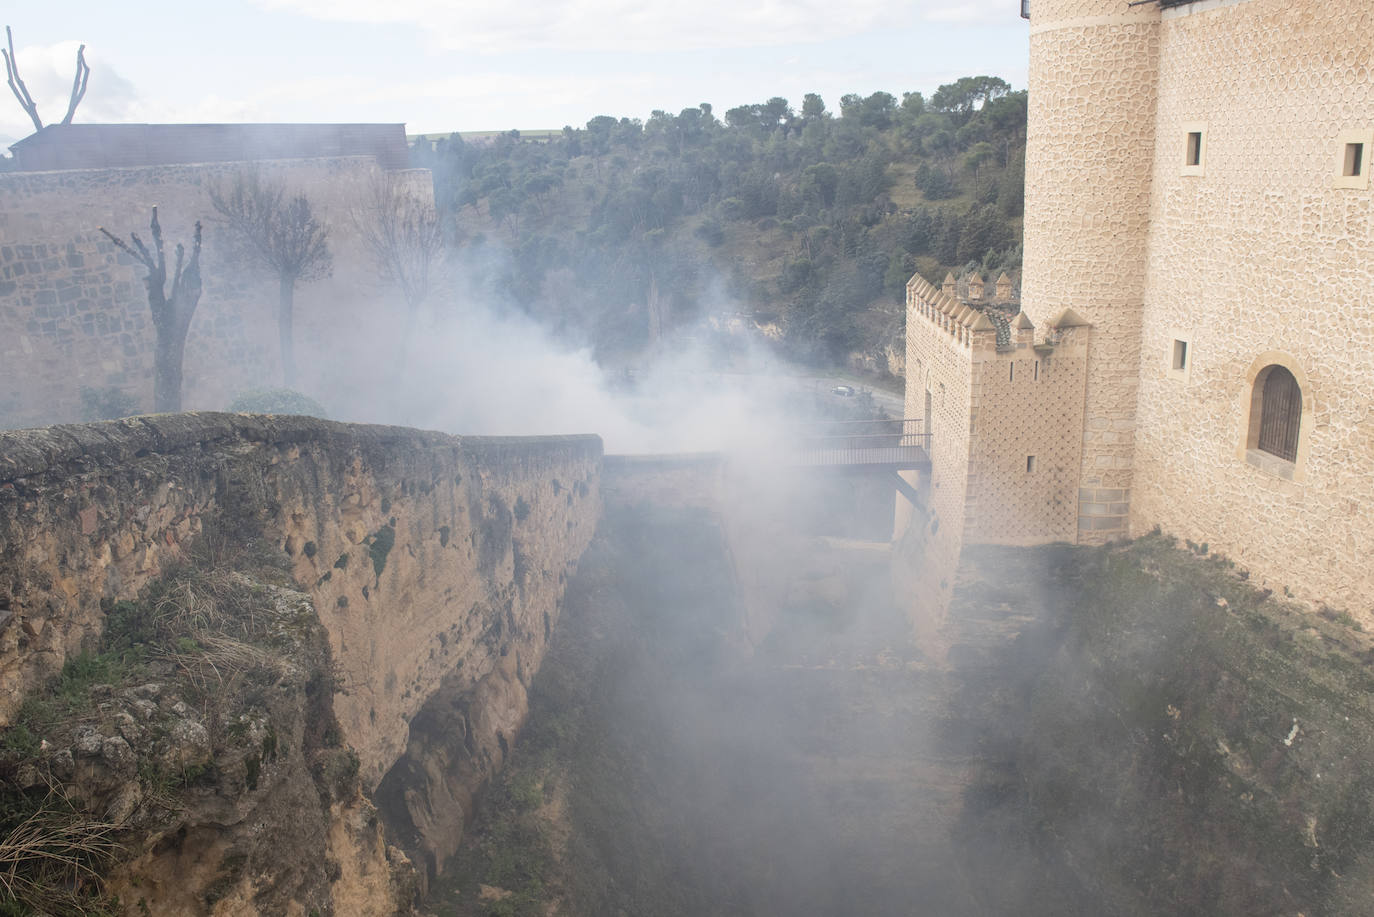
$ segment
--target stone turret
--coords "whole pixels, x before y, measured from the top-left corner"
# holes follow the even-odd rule
[[[984,284],[982,276],[978,272],[970,275],[967,281],[967,286],[968,292],[967,297],[969,301],[974,302],[982,301],[984,294]]]
[[[996,281],[995,292],[996,302],[1001,303],[1006,303],[1011,301],[1013,296],[1013,284],[1011,278],[1003,271]]]
[[[1026,168],[1025,255],[1021,297],[1027,315],[1042,335],[1053,333],[1054,318],[1071,308],[1094,328],[1087,372],[1084,440],[1080,476],[1080,503],[1096,503],[1099,489],[1129,498],[1147,254],[1161,12],[1156,4],[1129,5],[1121,0],[1037,0],[1031,7],[1028,131]],[[1080,512],[1079,541],[1098,542],[1128,534],[1127,500],[1117,500],[1120,511],[1107,520]]]

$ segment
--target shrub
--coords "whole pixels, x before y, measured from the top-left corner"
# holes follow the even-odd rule
[[[140,413],[141,409],[137,398],[114,386],[99,388],[82,387],[80,395],[82,404],[81,416],[84,421],[94,421],[120,418]]]
[[[237,395],[228,407],[229,412],[306,415],[326,419],[328,415],[324,408],[315,400],[299,392],[284,388],[276,388],[245,391]]]

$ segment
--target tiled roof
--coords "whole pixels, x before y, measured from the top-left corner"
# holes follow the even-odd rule
[[[286,124],[91,124],[51,125],[11,146],[19,170],[30,171],[113,168],[191,163],[339,157],[354,155],[373,155],[384,169],[404,169],[409,162],[404,124]]]

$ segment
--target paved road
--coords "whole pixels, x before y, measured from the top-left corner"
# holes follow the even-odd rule
[[[886,390],[864,385],[851,379],[835,376],[800,376],[795,378],[799,384],[818,391],[828,392],[839,386],[848,386],[858,393],[866,392],[872,395],[874,402],[894,418],[902,418],[904,410],[904,396]],[[834,395],[838,399],[844,396]]]

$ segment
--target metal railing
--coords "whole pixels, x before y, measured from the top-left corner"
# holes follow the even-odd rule
[[[814,466],[912,465],[929,461],[931,434],[924,431],[922,421],[915,419],[836,422],[806,427],[807,432],[794,440],[793,459],[796,464]]]

